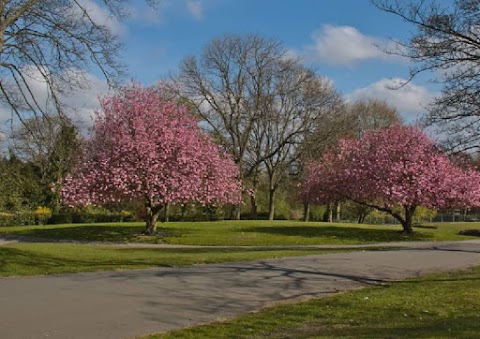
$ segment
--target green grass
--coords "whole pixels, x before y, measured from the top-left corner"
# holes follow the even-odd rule
[[[285,338],[478,338],[480,331],[480,266],[470,271],[459,273],[430,275],[422,278],[379,287],[369,288],[321,299],[295,304],[278,306],[262,310],[258,313],[251,313],[223,323],[215,323],[148,337],[151,338]]]
[[[366,244],[379,242],[402,241],[432,241],[473,239],[475,237],[463,236],[456,234],[461,230],[465,229],[480,228],[480,223],[439,223],[437,229],[416,228],[414,236],[407,236],[400,234],[400,226],[363,225],[344,223],[329,223],[290,221],[221,221],[217,222],[174,222],[163,224],[159,224],[160,236],[147,237],[140,234],[143,230],[143,223],[80,224],[33,226],[9,227],[0,227],[0,234],[16,234],[51,239],[68,239],[86,241],[95,241],[157,243],[204,245],[302,245],[325,244]]]
[[[199,264],[239,261],[245,261],[270,258],[330,253],[339,251],[325,250],[272,250],[238,249],[168,249],[119,247],[111,246],[102,246],[50,243],[19,243],[0,247],[0,277],[65,273],[106,270],[143,268],[163,266],[181,266]]]

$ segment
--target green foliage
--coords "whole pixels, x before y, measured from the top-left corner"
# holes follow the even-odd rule
[[[313,205],[311,206],[310,207],[310,220],[313,221],[322,221],[327,208],[325,207],[327,206],[321,206]]]
[[[215,221],[224,220],[226,216],[227,212],[227,208],[220,206],[206,205],[206,206],[191,204],[185,205],[174,205],[169,207],[169,214],[168,212],[169,221]],[[162,221],[164,218],[162,216]]]
[[[53,146],[47,158],[47,172],[45,176],[44,185],[46,186],[51,183],[55,183],[54,189],[48,191],[48,202],[50,206],[54,211],[58,211],[60,208],[60,191],[61,187],[60,182],[64,179],[67,174],[71,172],[76,161],[79,156],[79,152],[81,143],[76,127],[69,123],[62,122],[59,130],[55,136]]]
[[[365,218],[365,222],[368,224],[398,224],[399,222],[393,217],[389,214],[376,210],[372,210]]]
[[[0,226],[22,226],[31,225],[35,224],[35,214],[30,211],[16,211],[12,212],[0,212]]]
[[[413,218],[414,219],[414,223],[419,224],[423,222],[432,222],[432,221],[437,215],[438,214],[436,210],[423,207],[422,208],[421,206],[416,208]]]
[[[35,224],[39,225],[43,225],[47,223],[47,221],[51,218],[52,214],[52,210],[50,208],[46,207],[40,207],[37,207],[33,213],[34,213],[35,217]]]
[[[10,212],[24,210],[32,210],[37,206],[42,204],[45,198],[44,191],[40,183],[39,169],[32,164],[23,162],[11,153],[9,158],[0,158],[0,192],[4,192],[0,197],[0,210]]]
[[[84,209],[70,209],[62,210],[58,213],[53,213],[48,221],[49,224],[64,224],[73,223],[77,224],[82,223],[103,223],[114,222],[135,221],[136,219],[133,212],[123,210],[118,212],[108,211],[110,210],[90,206]]]

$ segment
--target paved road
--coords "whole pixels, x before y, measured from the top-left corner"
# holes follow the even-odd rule
[[[253,310],[276,301],[295,298],[322,297],[338,292],[420,275],[428,273],[461,269],[480,264],[480,240],[459,243],[435,244],[435,248],[423,248],[368,252],[356,252],[260,261],[256,262],[203,265],[179,268],[163,268],[144,270],[73,274],[43,277],[33,277],[0,279],[0,338],[128,338],[150,333],[163,331],[234,315]]]

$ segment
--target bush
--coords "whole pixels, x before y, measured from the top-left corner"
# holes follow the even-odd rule
[[[48,220],[48,224],[68,224],[73,222],[73,220],[72,213],[64,212],[60,212],[62,213],[56,213],[52,214],[51,218]]]
[[[13,215],[12,213],[0,212],[0,226],[11,226],[13,221]]]
[[[35,225],[35,216],[34,212],[28,211],[16,211],[11,213],[7,212],[0,212],[0,226],[18,226]]]
[[[135,214],[129,211],[113,212],[104,209],[98,208],[90,208],[92,207],[83,210],[75,209],[65,210],[58,213],[52,215],[48,222],[48,223],[53,224],[83,223],[100,223],[119,222],[136,221]]]
[[[33,212],[35,217],[35,224],[38,225],[42,225],[46,224],[48,220],[52,217],[52,210],[46,207],[42,207],[40,206]]]

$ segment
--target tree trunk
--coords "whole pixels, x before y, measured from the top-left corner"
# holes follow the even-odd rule
[[[231,219],[236,220],[240,220],[241,218],[241,204],[238,204],[233,206],[231,215]]]
[[[157,228],[156,229],[156,224],[163,206],[159,205],[152,206],[147,204],[146,208],[147,216],[146,224],[146,228],[144,232],[145,235],[152,235],[156,234]]]
[[[335,220],[336,222],[340,222],[341,220],[341,204],[342,203],[338,202],[334,205],[336,206],[335,215]]]
[[[164,207],[164,222],[169,222],[169,206],[171,206],[167,203]]]
[[[257,220],[258,218],[258,208],[256,196],[255,194],[252,194],[250,197],[251,204],[250,217],[253,220]]]
[[[305,222],[309,222],[310,220],[310,204],[308,202],[304,202],[304,212],[303,219]]]
[[[400,215],[396,213],[391,213],[401,224],[403,228],[403,232],[404,234],[413,235],[414,231],[412,226],[413,220],[413,215],[417,206],[404,206],[405,213],[405,217],[404,218]]]
[[[328,205],[327,203],[327,208],[325,212],[323,217],[323,221],[326,222],[332,223],[333,221],[333,205],[334,204],[330,203]]]
[[[269,193],[269,220],[274,220],[275,206],[275,188],[270,188]]]

